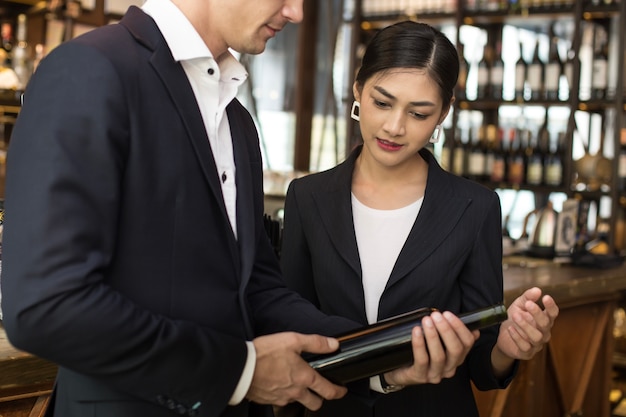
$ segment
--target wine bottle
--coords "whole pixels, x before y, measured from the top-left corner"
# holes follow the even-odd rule
[[[524,100],[524,94],[525,84],[527,76],[527,64],[523,56],[523,43],[519,41],[519,58],[515,64],[515,96],[517,100]]]
[[[500,101],[503,96],[504,65],[502,58],[502,44],[500,38],[496,42],[495,54],[492,54],[489,73],[490,85],[490,97]]]
[[[470,135],[470,144],[468,157],[467,176],[469,178],[476,181],[482,181],[483,179],[485,164],[485,151],[484,147],[483,126],[480,126],[476,139],[471,138],[474,135]],[[473,132],[471,128],[469,132]]]
[[[459,73],[456,88],[456,97],[462,100],[466,98],[467,77],[469,70],[469,64],[464,54],[464,47],[463,43],[459,42],[458,50],[459,60]]]
[[[497,146],[498,146],[497,139],[497,127],[493,124],[488,124],[486,130],[486,137],[485,156],[485,160],[483,174],[483,181],[490,181],[493,176],[493,172],[496,161],[498,151]]]
[[[516,128],[511,128],[509,132],[510,133],[509,140],[509,152],[507,160],[507,179],[510,184],[515,185],[522,185],[525,178],[525,172],[524,149],[522,142],[521,133]]]
[[[457,127],[454,134],[454,146],[452,166],[452,172],[459,176],[463,176],[466,172],[466,152],[465,145],[461,138],[461,130]]]
[[[606,93],[608,78],[608,58],[606,48],[606,32],[601,27],[597,27],[595,31],[594,51],[592,65],[592,81],[591,98],[593,99],[600,100],[606,98]]]
[[[12,26],[10,22],[3,22],[0,27],[0,33],[2,44],[2,48],[6,53],[7,58],[6,59],[5,64],[10,67],[11,65],[10,58],[11,60],[12,51],[14,42],[13,41],[13,31]]]
[[[484,49],[483,55],[477,64],[477,90],[476,99],[484,99],[489,97],[490,77],[490,63],[492,55],[492,49],[490,45],[486,45]]]
[[[492,168],[490,172],[490,181],[497,183],[505,181],[506,177],[506,151],[505,144],[503,136],[504,134],[504,130],[502,127],[498,127],[497,130],[496,142],[494,159]]]
[[[422,319],[437,310],[432,308],[424,308],[406,313],[336,336],[340,344],[339,349],[335,352],[329,354],[303,355],[309,364],[326,378],[338,384],[343,384],[381,374],[400,367],[410,365],[413,361],[413,356],[411,342],[412,328],[421,325]],[[507,317],[506,307],[502,304],[497,304],[492,306],[467,313],[458,316],[470,330],[481,329],[504,321]]]
[[[530,91],[530,100],[538,100],[542,98],[543,94],[544,66],[544,64],[539,57],[539,37],[537,39],[534,52],[532,60],[528,66],[527,79]]]
[[[562,64],[558,54],[557,38],[554,34],[552,29],[550,29],[550,36],[548,60],[545,66],[545,74],[544,95],[547,100],[557,100],[559,96],[559,84],[561,75],[563,71]]]
[[[526,131],[528,132],[526,151],[526,183],[530,185],[542,185],[544,173],[544,165],[543,156],[538,146],[539,140],[539,135],[543,134],[541,129],[537,136],[530,136],[530,131]]]
[[[562,147],[565,140],[565,132],[560,132],[555,142],[551,146],[545,169],[545,181],[546,185],[555,186],[560,186],[563,181],[563,162]]]
[[[580,71],[580,62],[579,57],[576,51],[573,48],[568,51],[568,55],[564,65],[564,70],[563,70],[567,84],[566,89],[565,87],[563,93],[560,98],[565,101],[571,98],[571,93],[578,91],[578,86],[574,84],[574,75],[576,71]]]
[[[13,48],[11,60],[13,68],[19,80],[18,90],[24,90],[32,74],[32,69],[31,50],[27,42],[26,36],[27,32],[27,18],[25,14],[19,14],[17,20],[17,30],[16,37],[17,43]]]

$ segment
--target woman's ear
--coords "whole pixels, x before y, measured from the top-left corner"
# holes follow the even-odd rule
[[[353,85],[353,92],[354,98],[355,100],[360,102],[360,90],[359,86],[357,82],[354,82]]]
[[[442,124],[443,122],[446,118],[450,110],[450,109],[455,101],[455,97],[453,95],[452,97],[449,106],[443,111],[439,120],[438,124]]]

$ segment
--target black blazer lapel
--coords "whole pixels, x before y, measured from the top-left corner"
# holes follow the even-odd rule
[[[237,236],[240,252],[240,258],[242,287],[245,287],[253,267],[255,251],[255,243],[254,238],[256,234],[255,227],[253,176],[251,169],[251,157],[246,145],[248,136],[256,136],[256,132],[244,128],[248,125],[242,118],[241,110],[234,109],[235,103],[231,103],[227,108],[227,112],[233,143],[233,148],[236,170],[237,200]]]
[[[447,181],[448,175],[438,164],[430,152],[424,149],[421,154],[429,164],[427,184],[423,203],[418,216],[400,253],[387,284],[387,288],[395,283],[414,269],[435,251],[442,241],[448,237],[471,202],[470,198],[455,196],[454,187]]]
[[[137,41],[154,52],[150,62],[166,87],[185,126],[187,133],[187,137],[191,142],[210,188],[219,205],[224,218],[228,220],[216,166],[202,117],[191,86],[181,65],[173,59],[170,50],[152,18],[135,6],[131,6],[121,22],[133,35]]]
[[[352,174],[356,159],[360,153],[360,147],[351,153],[346,161],[337,166],[334,175],[330,178],[328,189],[323,191],[317,192],[313,195],[315,201],[325,228],[329,231],[329,235],[335,249],[360,278],[362,274],[352,216],[351,189]]]

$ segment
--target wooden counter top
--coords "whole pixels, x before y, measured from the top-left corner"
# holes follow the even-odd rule
[[[546,293],[552,295],[559,305],[577,303],[582,299],[587,299],[617,292],[626,291],[626,265],[606,269],[558,264],[547,260],[517,257],[508,257],[503,260],[504,274],[504,280],[505,304],[509,304],[519,295],[529,288],[535,286],[539,287]]]
[[[0,323],[0,403],[13,400],[38,396],[42,393],[49,392],[53,384],[56,374],[57,368],[54,364],[15,349],[8,341],[3,328]]]

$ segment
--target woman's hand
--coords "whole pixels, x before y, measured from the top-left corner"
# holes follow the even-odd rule
[[[439,383],[442,379],[453,377],[458,366],[463,363],[472,346],[479,336],[479,331],[470,331],[458,317],[449,312],[434,312],[430,316],[422,318],[422,326],[414,328],[412,334],[412,344],[414,359],[413,365],[392,371],[385,374],[385,381],[391,385],[405,385],[431,383]]]
[[[542,350],[544,346],[551,339],[551,329],[559,313],[559,309],[553,298],[547,294],[541,297],[542,293],[541,289],[535,287],[527,290],[510,305],[507,311],[508,319],[501,324],[500,330],[497,342],[492,353],[492,364],[496,375],[503,375],[507,373],[516,359],[525,360],[531,359],[536,353]],[[541,298],[544,308],[542,309],[536,302]]]

